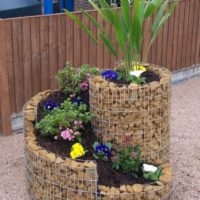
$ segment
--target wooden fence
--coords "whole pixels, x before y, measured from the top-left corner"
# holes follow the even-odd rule
[[[52,89],[57,87],[55,76],[58,70],[63,68],[66,62],[69,61],[76,67],[84,63],[88,63],[95,66],[108,68],[114,66],[115,58],[110,55],[108,51],[102,43],[97,46],[92,43],[84,32],[70,19],[64,14],[58,14],[60,15],[30,17],[4,20],[0,21],[0,90],[1,94],[0,99],[0,131],[5,135],[11,134],[10,117],[11,113],[16,113],[22,111],[23,106],[28,99],[40,91],[47,89]],[[195,64],[200,63],[200,0],[181,0],[178,4],[173,15],[164,27],[157,40],[150,50],[148,57],[148,62],[164,66],[173,71],[181,69]],[[94,33],[98,34],[96,29],[82,13],[75,13],[85,24],[87,24]],[[147,45],[149,22],[147,22],[144,29],[145,39],[142,48],[146,49]],[[114,33],[109,24],[104,24],[114,44],[113,35]],[[95,11],[90,11],[93,16],[101,23],[102,20]]]

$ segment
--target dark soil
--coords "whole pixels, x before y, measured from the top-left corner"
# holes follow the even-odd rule
[[[142,75],[140,76],[145,78],[145,83],[143,84],[147,84],[154,81],[158,81],[159,83],[160,79],[159,75],[152,71],[146,70],[148,71],[146,71],[141,74]],[[122,87],[124,85],[128,85],[132,82],[125,80],[122,79],[118,80],[114,80],[110,81],[116,84],[117,85],[119,86],[117,87]]]
[[[147,70],[147,71],[144,72],[140,75],[145,78],[145,83],[149,83],[154,81],[158,81],[159,83],[160,79],[159,75],[152,71]]]

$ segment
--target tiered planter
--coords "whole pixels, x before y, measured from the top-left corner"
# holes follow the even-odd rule
[[[98,185],[98,180],[97,167],[95,161],[89,161],[73,160],[69,158],[62,158],[50,152],[39,146],[35,134],[35,123],[37,106],[40,101],[49,95],[50,91],[46,91],[38,94],[29,101],[24,108],[24,123],[25,145],[25,152],[26,166],[28,185],[28,189],[31,200],[76,200],[74,199],[82,200],[86,199],[103,200],[111,200],[109,199],[118,200],[149,200],[170,199],[170,195],[172,188],[172,184],[173,178],[171,166],[167,164],[160,165],[163,170],[163,174],[157,182],[146,185],[139,184],[131,185],[122,185],[120,188],[108,187],[102,185]]]
[[[94,117],[92,123],[94,130],[94,132],[106,142],[111,141],[115,143],[119,146],[123,146],[140,144],[141,146],[143,160],[153,163],[161,163],[169,161],[170,133],[169,127],[170,113],[171,87],[171,74],[167,69],[155,66],[149,66],[150,70],[156,72],[160,77],[160,82],[151,82],[150,84],[138,85],[134,84],[118,86],[114,82],[109,82],[100,76],[94,77],[90,82],[90,110]]]

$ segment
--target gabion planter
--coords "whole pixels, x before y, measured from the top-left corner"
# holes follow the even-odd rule
[[[167,162],[169,159],[170,135],[170,111],[171,89],[171,74],[167,69],[151,65],[149,68],[160,76],[160,82],[151,82],[150,84],[138,85],[134,84],[118,86],[115,83],[107,81],[100,76],[97,76],[90,80],[90,110],[94,116],[92,123],[95,133],[106,142],[111,141],[115,143],[119,146],[123,146],[140,144],[141,146],[143,160],[154,163],[158,163]]]
[[[140,184],[128,185],[123,185],[119,188],[111,187],[107,187],[103,185],[98,185],[98,180],[97,167],[95,161],[89,161],[73,160],[69,158],[62,158],[46,150],[38,145],[34,127],[36,116],[36,112],[38,103],[49,95],[50,91],[46,91],[38,94],[27,103],[24,108],[24,116],[25,154],[28,189],[30,199],[35,200],[73,200],[77,199],[82,200],[86,199],[103,200],[144,200],[150,200],[170,199],[173,178],[172,171],[170,164],[165,164],[161,165],[163,173],[159,180],[154,183],[145,185]]]

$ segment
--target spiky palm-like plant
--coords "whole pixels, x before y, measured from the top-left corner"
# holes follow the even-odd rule
[[[116,40],[121,52],[125,66],[123,70],[123,78],[126,79],[129,75],[130,70],[132,66],[142,61],[141,58],[143,35],[143,30],[144,22],[150,18],[156,11],[157,13],[151,26],[150,30],[151,38],[148,46],[147,53],[151,46],[157,37],[161,29],[165,23],[169,18],[173,12],[176,5],[176,0],[168,10],[167,8],[169,0],[134,0],[132,8],[129,4],[130,0],[121,0],[121,12],[117,9],[112,9],[106,1],[107,0],[98,0],[99,6],[92,0],[88,0],[95,10],[96,10],[106,23],[108,23],[112,25],[114,29]],[[80,19],[73,14],[66,10],[65,9],[65,13],[83,28],[83,29],[96,44],[98,44],[99,40],[102,40],[106,46],[114,56],[118,56],[115,48],[106,32],[105,28],[100,24],[99,24],[95,18],[86,11],[82,10],[83,14],[90,20],[92,24],[96,26],[99,30],[97,39],[91,31],[84,25]],[[131,13],[133,10],[133,16]]]

